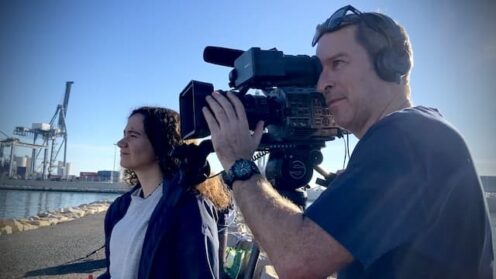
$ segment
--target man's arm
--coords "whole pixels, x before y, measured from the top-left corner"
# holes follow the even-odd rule
[[[304,217],[300,209],[290,201],[280,196],[270,183],[261,176],[257,175],[246,181],[236,181],[233,186],[234,195],[246,221],[256,239],[267,253],[278,274],[282,278],[320,278],[331,274],[353,260],[352,255],[331,236],[310,219]]]
[[[305,218],[301,211],[293,204],[279,195],[269,182],[258,174],[245,181],[235,181],[233,187],[235,199],[245,218],[246,222],[269,257],[279,275],[284,278],[323,277],[331,274],[354,259],[351,254],[331,236],[308,218]],[[245,112],[242,103],[232,94],[228,93],[228,99],[216,92],[211,97],[206,97],[211,111],[204,107],[203,111],[211,132],[214,148],[221,163],[225,169],[229,169],[236,160],[241,158],[250,159],[259,144],[263,131],[263,123],[259,123],[252,135],[249,130]]]

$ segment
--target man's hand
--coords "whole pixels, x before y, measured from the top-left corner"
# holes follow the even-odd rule
[[[209,107],[203,107],[202,110],[210,131],[214,149],[220,162],[225,170],[228,170],[234,163],[237,159],[250,159],[260,143],[263,132],[264,125],[263,121],[258,122],[255,130],[253,134],[250,132],[245,110],[243,105],[239,99],[231,92],[226,93],[227,98],[218,92],[214,92],[211,96],[207,96],[206,99]]]

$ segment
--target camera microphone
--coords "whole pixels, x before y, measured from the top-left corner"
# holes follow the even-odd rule
[[[210,63],[218,65],[230,67],[234,67],[234,62],[244,51],[236,49],[225,48],[223,47],[208,46],[204,49],[203,56],[204,61]]]

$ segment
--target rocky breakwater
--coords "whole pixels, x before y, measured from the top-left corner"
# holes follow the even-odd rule
[[[36,229],[40,227],[56,225],[56,224],[69,221],[89,215],[106,211],[111,203],[107,201],[98,201],[88,204],[83,204],[76,207],[64,208],[59,210],[47,212],[43,212],[35,216],[19,219],[8,219],[0,220],[0,235],[15,233],[30,230]]]

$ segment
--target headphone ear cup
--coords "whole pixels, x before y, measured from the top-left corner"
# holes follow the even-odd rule
[[[409,57],[410,57],[406,51],[402,49],[394,49],[395,55],[394,63],[393,63],[395,71],[401,76],[403,76],[407,74],[410,70],[412,65],[411,66],[411,61]]]
[[[377,73],[379,77],[386,81],[400,83],[401,81],[401,77],[405,75],[410,70],[411,64],[407,54],[404,50],[400,50],[389,47],[386,47],[380,51],[376,56],[375,63],[375,68]]]

